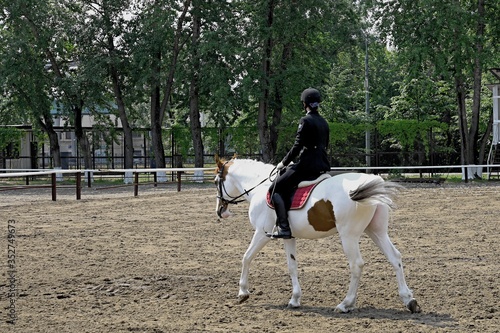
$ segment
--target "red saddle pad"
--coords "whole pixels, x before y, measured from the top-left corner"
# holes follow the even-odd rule
[[[320,182],[319,183],[313,184],[305,187],[301,187],[297,189],[293,197],[292,202],[290,209],[290,210],[297,209],[301,209],[303,206],[307,201],[312,191]],[[267,199],[266,200],[269,207],[274,209],[274,207],[270,199],[270,194],[268,191],[267,195]]]

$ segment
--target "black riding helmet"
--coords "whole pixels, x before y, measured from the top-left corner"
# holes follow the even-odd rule
[[[303,91],[301,95],[301,101],[305,103],[309,106],[310,104],[315,103],[320,103],[321,101],[321,97],[320,92],[316,89],[312,88],[308,88]]]

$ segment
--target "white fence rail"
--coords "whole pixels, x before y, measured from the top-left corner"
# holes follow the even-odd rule
[[[143,169],[109,169],[89,170],[37,169],[0,169],[0,179],[17,178],[26,178],[26,186],[19,185],[5,186],[0,187],[0,191],[31,188],[39,188],[43,187],[52,189],[52,200],[56,201],[58,181],[62,180],[64,174],[74,175],[76,180],[75,189],[77,201],[81,198],[82,178],[84,174],[88,187],[91,187],[94,175],[103,174],[124,174],[124,185],[112,186],[106,187],[130,186],[134,186],[134,196],[138,196],[138,191],[139,185],[145,185],[139,183],[139,174],[152,174],[154,178],[153,185],[166,182],[166,173],[177,173],[177,190],[181,191],[181,175],[190,172],[194,173],[192,180],[203,182],[204,171],[214,171],[214,168],[145,168]],[[483,165],[459,165],[431,166],[399,166],[377,167],[334,167],[330,169],[333,171],[364,171],[368,172],[378,170],[407,170],[415,172],[415,170],[421,172],[425,170],[445,170],[445,173],[452,173],[450,170],[458,170],[453,173],[461,173],[464,181],[467,169],[467,178],[472,179],[482,176],[482,170],[486,169],[488,173],[491,168],[495,168],[499,169],[500,165],[490,164]],[[42,176],[46,175],[51,177],[51,185],[29,185],[29,181],[30,177]]]

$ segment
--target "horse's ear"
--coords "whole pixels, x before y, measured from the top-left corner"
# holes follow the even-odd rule
[[[238,157],[237,153],[234,153],[233,157],[232,158],[232,159],[236,159]]]
[[[218,168],[221,168],[223,165],[223,161],[220,159],[218,154],[215,154],[215,161]]]

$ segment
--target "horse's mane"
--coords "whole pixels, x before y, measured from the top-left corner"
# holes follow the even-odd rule
[[[249,177],[267,177],[274,167],[274,165],[265,163],[260,161],[249,159],[242,159],[234,158],[232,167],[235,171],[237,170],[242,172]]]

